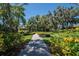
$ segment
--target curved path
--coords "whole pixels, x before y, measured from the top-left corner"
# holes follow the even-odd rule
[[[50,54],[47,46],[43,41],[41,37],[37,34],[34,34],[31,41],[27,44],[26,44],[24,49],[21,50],[19,56],[51,56],[51,54]]]

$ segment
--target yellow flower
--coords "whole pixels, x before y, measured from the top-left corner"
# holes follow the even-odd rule
[[[69,42],[73,42],[73,38],[69,38],[68,40]]]
[[[64,38],[64,42],[74,42],[74,40],[71,36],[71,38]]]
[[[69,50],[69,47],[67,46],[64,48],[67,50]]]
[[[64,49],[62,49],[62,52],[65,53],[67,51]]]
[[[64,38],[64,42],[68,42],[68,39],[66,38]]]
[[[76,37],[75,42],[79,42],[79,38],[78,40]]]
[[[78,28],[74,28],[77,30],[79,30],[79,27],[76,27]]]

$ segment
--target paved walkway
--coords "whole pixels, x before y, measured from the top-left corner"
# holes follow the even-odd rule
[[[22,49],[19,55],[20,56],[51,56],[51,54],[50,54],[47,46],[43,41],[41,37],[37,34],[33,35],[32,39],[29,43],[25,45],[25,49]]]

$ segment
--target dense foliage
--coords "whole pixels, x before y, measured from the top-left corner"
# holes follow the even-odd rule
[[[24,25],[25,24],[25,20],[24,15],[25,17],[24,11],[24,7],[22,5],[18,4],[13,4],[5,3],[7,4],[3,3],[1,4],[0,5],[0,18],[1,24],[0,22],[1,28],[0,30],[7,32],[9,32],[7,31],[11,32],[15,31],[13,32],[17,31],[18,27],[21,21]]]
[[[44,41],[49,47],[51,54],[57,56],[79,56],[79,50],[78,52],[79,46],[78,48],[79,44],[79,26],[76,31],[76,29],[72,30],[74,29],[68,30],[61,30],[57,32],[54,32],[50,33],[51,37],[46,38],[45,36]]]
[[[27,23],[27,29],[30,31],[53,31],[59,29],[72,27],[73,25],[79,23],[79,19],[75,17],[78,16],[79,16],[79,8],[75,7],[66,8],[64,7],[59,7],[61,6],[57,7],[57,9],[53,11],[53,14],[51,11],[46,15],[40,16],[42,15],[38,15],[30,18]]]
[[[25,17],[23,16],[25,16],[24,12],[25,8],[24,7],[23,8],[24,4],[15,4],[5,3],[1,3],[0,6],[0,54],[3,50],[4,52],[12,48],[13,47],[17,47],[17,45],[18,45],[22,42],[20,42],[22,35],[23,34],[18,33],[18,30],[20,23],[23,23],[23,26],[26,22]]]

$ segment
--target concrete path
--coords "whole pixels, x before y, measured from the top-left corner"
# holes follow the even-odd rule
[[[29,43],[25,45],[25,49],[22,49],[19,55],[20,56],[51,56],[51,54],[50,54],[47,46],[43,41],[41,37],[37,34],[33,35],[32,39]]]

